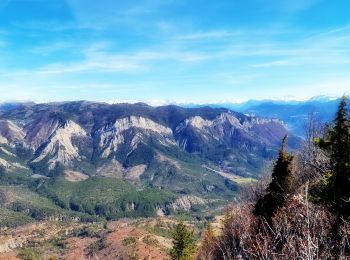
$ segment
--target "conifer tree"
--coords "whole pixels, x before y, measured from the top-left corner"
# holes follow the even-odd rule
[[[265,217],[267,221],[271,223],[271,219],[277,210],[278,209],[283,206],[286,198],[291,189],[291,184],[293,175],[293,171],[292,166],[293,156],[289,154],[284,150],[287,144],[287,137],[288,136],[284,137],[280,151],[272,173],[272,180],[266,190],[267,194],[257,201],[257,202],[253,211],[254,215]]]
[[[175,260],[188,260],[193,259],[193,257],[195,250],[195,241],[193,233],[193,231],[190,231],[183,222],[181,222],[177,224],[173,233],[173,247],[171,250],[170,254],[172,259]]]
[[[347,108],[347,99],[344,95],[340,102],[333,125],[327,127],[325,137],[319,141],[320,147],[329,153],[331,165],[331,171],[326,179],[323,191],[323,198],[330,202],[335,209],[343,215],[350,216],[350,118],[349,111]]]

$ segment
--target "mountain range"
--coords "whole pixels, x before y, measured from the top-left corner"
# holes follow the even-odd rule
[[[116,218],[124,216],[141,216],[169,214],[176,211],[193,211],[219,204],[233,198],[243,183],[252,181],[260,175],[264,166],[274,158],[284,136],[289,135],[289,145],[292,150],[300,145],[301,139],[292,135],[279,120],[246,115],[226,108],[215,108],[209,107],[187,108],[172,105],[168,106],[154,107],[142,103],[130,104],[110,104],[81,101],[43,104],[28,103],[8,104],[0,106],[0,150],[1,182],[5,185],[24,185],[33,192],[48,199],[61,209],[110,218]],[[4,204],[10,209],[25,212],[29,206],[23,205]]]
[[[315,97],[308,100],[302,101],[265,100],[251,100],[241,103],[228,103],[210,104],[209,107],[223,107],[249,115],[261,117],[278,119],[285,124],[289,131],[298,136],[305,137],[306,133],[306,127],[309,119],[312,117],[317,120],[320,124],[328,123],[334,118],[339,102],[340,98],[333,98],[325,96],[318,97]]]

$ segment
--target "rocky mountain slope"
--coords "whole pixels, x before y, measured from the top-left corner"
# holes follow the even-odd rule
[[[267,100],[251,100],[241,104],[224,103],[222,104],[211,104],[210,107],[223,107],[244,113],[244,114],[248,114],[266,118],[275,118],[284,122],[290,131],[297,136],[305,137],[306,133],[306,126],[311,115],[321,124],[328,123],[334,118],[339,102],[339,98],[322,97],[315,97],[305,101],[289,101]]]
[[[184,108],[175,106],[153,107],[143,104],[120,104],[110,105],[102,103],[80,102],[65,102],[63,103],[37,104],[31,103],[0,107],[0,162],[3,178],[9,183],[27,182],[40,194],[48,197],[62,207],[91,214],[118,217],[120,212],[133,212],[142,215],[147,211],[145,204],[151,204],[150,213],[167,214],[179,208],[188,211],[197,204],[201,206],[232,197],[240,185],[227,175],[249,180],[258,176],[262,167],[274,156],[282,138],[288,131],[278,120],[251,117],[225,109],[204,107],[200,108]],[[96,191],[97,187],[103,189],[105,177],[114,185],[110,187],[118,198],[102,200],[98,198],[91,205],[83,198],[87,191],[102,196],[108,196],[108,192]],[[162,194],[160,200],[153,197],[140,197],[140,190],[146,194],[151,194],[154,190]],[[290,141],[291,148],[298,146],[300,140],[291,136]],[[128,192],[118,189],[124,185],[129,185]],[[97,208],[103,204],[103,210]]]

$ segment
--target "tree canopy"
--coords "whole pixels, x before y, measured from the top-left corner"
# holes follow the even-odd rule
[[[330,154],[331,170],[326,177],[325,184],[323,190],[323,198],[330,202],[335,209],[343,215],[350,216],[350,115],[348,105],[348,100],[346,96],[343,96],[340,102],[333,124],[327,126],[324,138],[319,140],[319,146]]]

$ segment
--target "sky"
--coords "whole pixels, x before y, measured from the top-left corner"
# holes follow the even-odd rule
[[[238,102],[250,99],[304,99],[318,95],[337,96],[350,93],[350,0],[233,0],[207,1],[201,0],[44,0],[0,0],[0,101],[29,100],[39,102],[82,100],[114,102],[147,102],[151,104]]]

